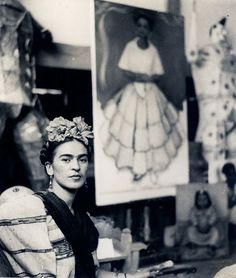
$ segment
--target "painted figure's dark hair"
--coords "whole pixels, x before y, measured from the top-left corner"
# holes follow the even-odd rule
[[[209,32],[210,37],[212,34],[213,28],[214,30],[217,26],[219,24],[223,26],[225,26],[226,25],[227,17],[224,17],[215,24],[210,27]]]
[[[75,140],[79,142],[84,145],[88,152],[88,159],[90,159],[91,151],[91,146],[89,145],[85,145],[83,141],[73,138],[65,138],[65,140],[63,141],[58,142],[56,141],[50,142],[52,141],[46,141],[43,143],[42,148],[40,152],[40,160],[42,165],[45,165],[46,162],[50,162],[51,163],[53,162],[54,154],[55,149],[60,145],[66,142],[74,141]]]
[[[227,164],[226,162],[222,168],[222,172],[225,176],[229,176],[228,175],[231,171],[235,171],[235,167],[233,163],[228,162]]]
[[[133,19],[136,25],[138,21],[141,18],[145,18],[147,21],[149,25],[151,31],[152,29],[153,31],[155,20],[155,13],[152,11],[150,11],[142,9],[137,9],[139,10],[134,10],[133,15]]]
[[[198,203],[198,200],[201,195],[203,195],[207,198],[208,202],[208,204],[204,207],[207,208],[211,207],[212,203],[212,200],[211,200],[209,192],[205,190],[198,190],[197,192],[196,190],[195,197],[195,207],[199,208],[197,209],[201,209],[201,208]]]

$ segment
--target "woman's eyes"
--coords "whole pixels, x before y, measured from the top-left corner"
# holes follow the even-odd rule
[[[86,157],[82,158],[80,158],[79,161],[83,163],[87,163],[88,162],[88,158]]]
[[[67,163],[71,161],[71,159],[67,158],[63,158],[62,160],[63,162],[67,162]]]
[[[83,163],[87,163],[88,162],[88,158],[86,157],[82,157],[84,158],[80,158],[78,161]],[[73,159],[67,158],[62,158],[62,161],[68,163]]]

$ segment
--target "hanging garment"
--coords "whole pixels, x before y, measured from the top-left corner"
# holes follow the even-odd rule
[[[236,117],[233,117],[236,105],[236,57],[231,51],[228,45],[219,43],[220,44],[211,44],[204,47],[199,50],[200,57],[197,63],[193,65],[193,73],[199,106],[199,124],[196,137],[196,141],[203,142],[205,156],[207,160],[222,159],[226,158],[230,151],[230,147],[227,143],[227,137],[230,130],[236,121]]]
[[[30,105],[33,106],[35,102],[36,96],[32,94],[32,88],[34,87],[35,77],[35,62],[32,54],[33,46],[33,35],[34,29],[32,18],[25,8],[16,1],[10,0],[1,0],[0,3],[0,102],[9,103]]]
[[[33,190],[41,190],[45,189],[46,177],[44,170],[38,158],[42,143],[42,131],[45,127],[46,121],[46,117],[39,108],[37,101],[37,96],[31,90],[35,87],[35,60],[34,56],[35,44],[40,45],[40,39],[43,40],[42,32],[43,28],[32,18],[30,14],[18,1],[12,0],[0,0],[0,113],[0,136],[1,136],[9,119],[14,120],[15,122],[13,134],[18,150],[26,169],[28,179]]]

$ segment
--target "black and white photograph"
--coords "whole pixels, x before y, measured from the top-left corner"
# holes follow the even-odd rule
[[[0,277],[75,278],[175,278],[236,278],[236,28],[236,0],[33,0],[0,0]]]

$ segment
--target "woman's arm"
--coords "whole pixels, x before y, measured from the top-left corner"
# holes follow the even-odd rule
[[[150,80],[150,76],[149,76],[146,74],[140,73],[136,73],[131,71],[125,70],[123,70],[124,75],[130,80],[128,81],[135,82],[149,82]]]
[[[215,210],[214,207],[211,207],[209,210],[209,225],[212,225],[210,226],[214,225],[217,219],[217,215]]]
[[[190,216],[189,219],[191,222],[193,226],[197,226],[198,224],[198,220],[196,214],[196,212],[194,208],[191,208],[190,212]]]
[[[213,278],[233,278],[235,277],[236,265],[236,264],[234,264],[230,266],[227,266],[223,268],[219,271],[217,272]]]
[[[16,277],[16,275],[6,256],[2,250],[0,246],[0,277]]]
[[[151,82],[155,82],[159,81],[161,75],[156,74],[152,74],[154,75],[151,75],[150,80],[151,78]]]
[[[13,201],[7,202],[1,205],[0,216],[0,243],[9,254],[9,261],[10,263],[14,262],[14,270],[17,274],[24,272],[34,276],[41,274],[55,276],[56,274],[56,259],[49,240],[47,224],[46,223],[46,215],[44,207],[40,199],[34,196],[26,196],[21,198],[17,198]]]
[[[154,74],[155,75],[150,75],[142,73],[136,73],[131,71],[125,70],[123,70],[124,75],[132,82],[154,82],[158,80],[159,80],[160,75]]]

